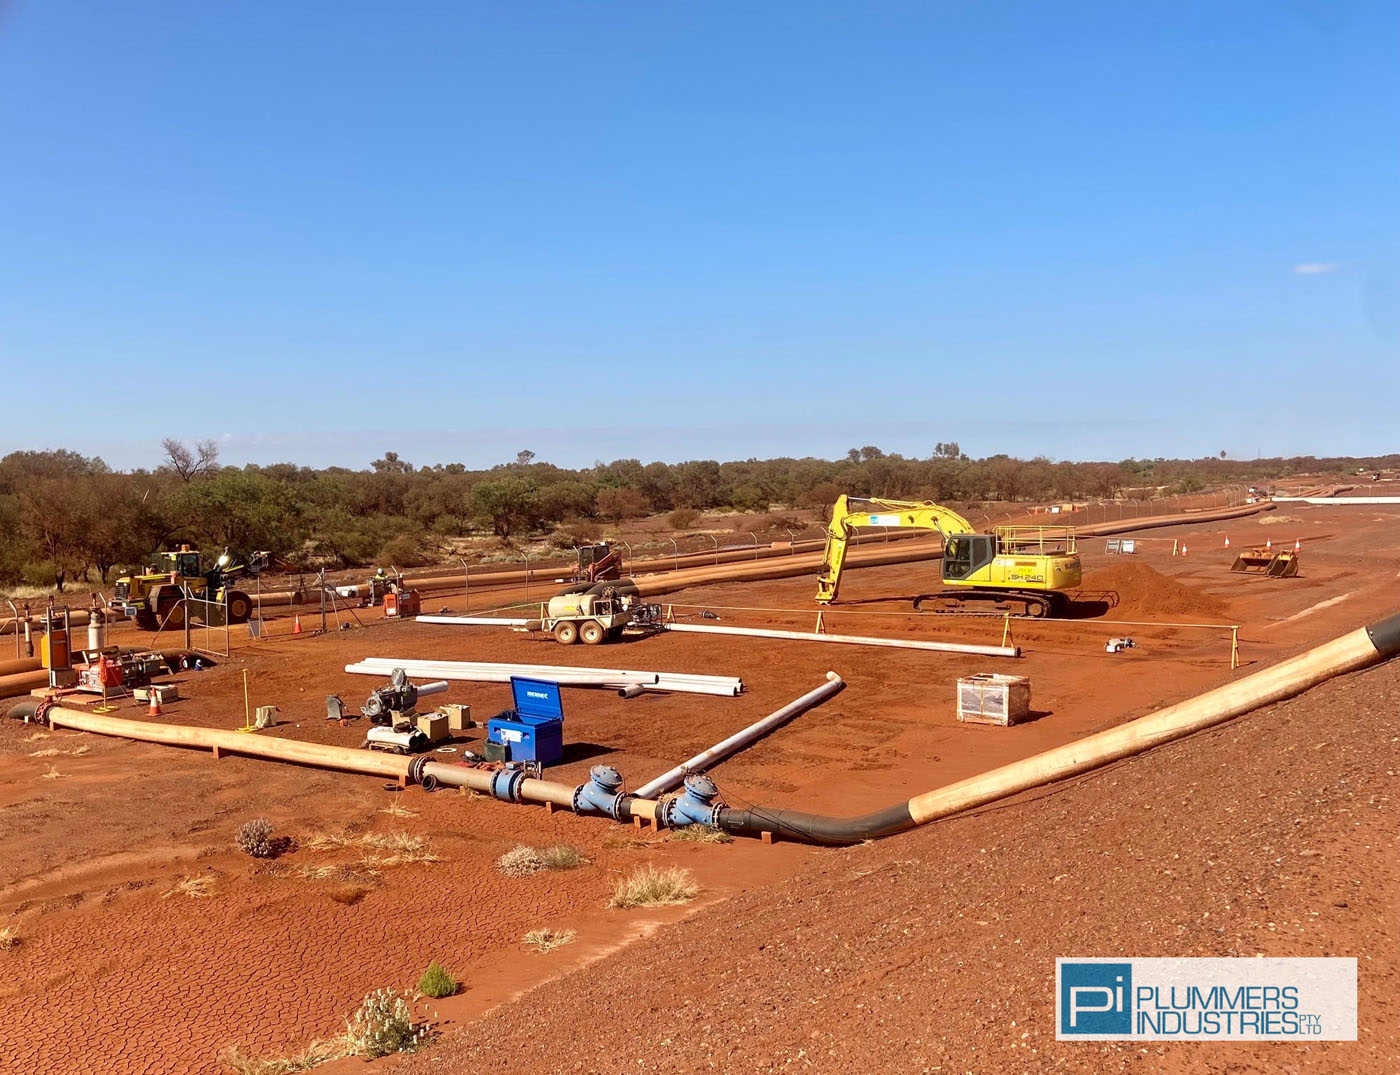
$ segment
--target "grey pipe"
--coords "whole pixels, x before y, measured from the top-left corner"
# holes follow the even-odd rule
[[[803,712],[823,702],[845,688],[845,683],[837,673],[828,670],[825,683],[650,781],[636,790],[635,795],[646,800],[676,786],[691,772],[702,771]]]

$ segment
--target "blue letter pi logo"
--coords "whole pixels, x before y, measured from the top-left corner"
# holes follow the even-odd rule
[[[1074,1035],[1096,1036],[1132,1033],[1132,965],[1126,962],[1096,963],[1062,962],[1060,966],[1059,999],[1060,1018],[1059,1029],[1061,1036]]]

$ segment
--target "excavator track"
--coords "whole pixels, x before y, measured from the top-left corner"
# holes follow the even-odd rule
[[[1055,610],[1057,595],[1014,591],[971,589],[954,589],[915,597],[913,601],[914,610],[919,613],[993,617],[1001,618],[1008,614],[1038,618],[1052,616]]]

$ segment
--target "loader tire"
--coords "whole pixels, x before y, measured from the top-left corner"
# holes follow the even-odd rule
[[[236,625],[245,623],[250,619],[253,608],[252,600],[245,592],[233,590],[227,594],[227,610],[229,623]]]

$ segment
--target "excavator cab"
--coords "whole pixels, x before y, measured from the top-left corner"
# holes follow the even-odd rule
[[[997,553],[997,540],[994,534],[967,533],[948,536],[942,562],[942,577],[944,581],[958,581],[966,579],[974,573],[991,563]]]

